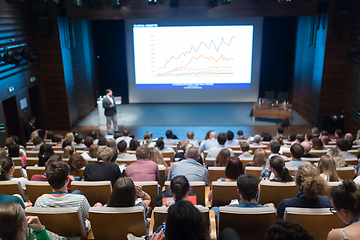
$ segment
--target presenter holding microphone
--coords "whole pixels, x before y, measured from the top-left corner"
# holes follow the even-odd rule
[[[106,95],[103,99],[103,106],[105,110],[105,114],[107,122],[107,128],[108,134],[110,134],[111,122],[113,122],[114,128],[114,132],[119,130],[118,129],[117,123],[116,112],[115,99],[112,94],[112,90],[111,89],[107,89],[106,91]]]

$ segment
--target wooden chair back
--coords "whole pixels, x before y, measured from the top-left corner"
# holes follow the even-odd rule
[[[211,162],[213,162],[215,167],[216,158],[206,158],[205,164],[207,164]]]
[[[85,167],[84,167],[80,169],[72,169],[70,170],[70,174],[75,176],[84,177],[84,173]]]
[[[219,230],[217,235],[220,235],[223,229],[227,227],[233,228],[238,234],[241,240],[264,239],[266,233],[270,226],[274,224],[275,218],[276,216],[274,208],[264,207],[245,208],[235,207],[219,207],[219,222],[218,226]]]
[[[328,188],[328,190],[326,194],[330,199],[330,193],[332,189],[342,183],[341,181],[335,182],[337,181],[333,182],[335,181],[331,182],[327,182]]]
[[[208,185],[209,185],[213,182],[218,180],[220,178],[225,178],[225,168],[227,167],[209,167],[208,170]]]
[[[308,153],[313,154],[317,155],[320,159],[323,155],[326,155],[329,150],[312,150]]]
[[[260,204],[273,203],[277,207],[279,203],[283,201],[284,199],[289,198],[295,197],[299,192],[294,182],[280,183],[282,182],[260,182],[259,193],[259,202]]]
[[[38,157],[39,151],[27,151],[26,153],[27,157]]]
[[[174,157],[174,152],[170,151],[162,151],[161,153],[164,159],[165,158],[170,158],[171,161],[173,161]]]
[[[48,230],[57,234],[60,236],[69,237],[74,237],[79,236],[83,239],[86,239],[87,234],[85,230],[84,221],[81,217],[79,210],[80,209],[76,207],[60,208],[48,208],[34,207],[30,207],[25,209],[26,216],[38,216],[42,224],[46,226],[46,230]]]
[[[129,165],[135,162],[136,162],[137,159],[136,158],[134,159],[116,159],[116,163],[119,164],[125,164]]]
[[[22,158],[20,157],[13,157],[12,159],[14,163],[15,166],[19,166],[24,167]]]
[[[22,196],[24,200],[28,199],[23,190],[20,182],[6,181],[0,181],[0,192],[1,194],[10,195],[18,194]]]
[[[240,158],[240,160],[242,163],[242,164],[245,171],[245,167],[254,160],[252,159],[254,158]]]
[[[306,230],[316,239],[326,239],[329,232],[333,229],[342,227],[342,222],[335,212],[335,214],[329,211],[329,208],[301,208],[287,207],[285,210],[284,219],[293,222],[297,223]]]
[[[30,181],[25,184],[26,188],[27,194],[30,200],[34,205],[35,203],[37,198],[43,195],[44,194],[51,194],[52,192],[52,188],[48,182],[36,181]]]
[[[45,173],[45,167],[37,167],[29,166],[26,168],[28,179],[31,180],[32,176],[37,174],[42,175]]]
[[[22,170],[22,167],[20,166],[15,166],[14,169],[13,177],[17,178],[22,177],[24,177]]]
[[[195,193],[196,194],[197,202],[200,206],[201,205],[205,206],[205,183],[200,181],[192,181],[194,182],[189,182],[190,186],[192,189],[193,193]],[[170,184],[170,181],[166,181],[165,184],[166,189]]]
[[[281,154],[289,158],[291,157],[291,155],[290,151],[285,151]]]
[[[54,154],[60,154],[58,155],[63,156],[63,152],[64,153],[61,149],[61,151],[55,151],[54,149]]]
[[[146,234],[145,224],[144,209],[142,206],[135,206],[133,207],[128,207],[124,208],[116,207],[118,208],[110,207],[94,207],[90,208],[89,213],[89,217],[91,222],[91,226],[95,239],[100,240],[111,240],[126,239],[127,234],[130,233],[134,234],[136,236],[141,236]]]
[[[263,167],[258,167],[246,166],[245,169],[245,173],[251,174],[255,176],[258,180],[260,178]]]
[[[76,190],[80,190],[84,195],[87,199],[91,207],[92,206],[98,202],[102,203],[103,205],[107,203],[109,198],[110,198],[112,190],[112,186],[110,181],[72,181],[71,183],[71,187],[72,191]]]
[[[164,185],[166,180],[166,171],[164,165],[158,165],[160,175],[160,179],[159,182],[158,182],[161,187],[161,189]]]
[[[142,186],[143,191],[144,191],[149,194],[152,200],[150,204],[150,207],[154,208],[156,204],[156,196],[157,196],[159,192],[158,183],[157,181],[137,181],[139,182],[134,182],[135,185],[142,185],[143,187]]]
[[[358,163],[358,159],[356,158],[352,159],[345,159],[345,161],[347,165],[351,165],[356,166]]]
[[[354,149],[356,150],[349,150],[348,152],[352,154],[358,156],[356,157],[360,157],[357,155],[359,154],[358,149]]]
[[[255,145],[250,145],[250,149],[254,154],[256,150],[259,149],[264,149],[264,150],[268,147],[266,145],[262,145],[256,146],[257,145],[253,146]]]
[[[212,182],[212,193],[211,206],[224,206],[230,204],[231,200],[234,199],[240,199],[237,190],[237,183],[235,182]]]
[[[153,232],[155,232],[157,228],[161,226],[162,223],[166,222],[167,212],[168,214],[168,208],[166,207],[155,207],[153,211],[154,216],[153,221],[154,219]],[[197,207],[199,211],[203,213],[208,225],[209,225],[210,220],[209,219],[209,208],[203,206],[198,205],[194,206]]]
[[[39,164],[39,158],[37,157],[27,157],[26,162],[28,167],[29,166],[34,166]]]
[[[336,170],[339,177],[344,180],[345,179],[351,179],[351,181],[354,177],[355,170],[354,167],[345,167],[343,168],[337,168]]]

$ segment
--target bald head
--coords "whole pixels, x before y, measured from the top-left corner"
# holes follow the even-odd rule
[[[194,137],[194,133],[191,131],[190,130],[187,134],[187,138],[189,139],[193,139]]]
[[[302,145],[304,149],[304,154],[310,153],[309,152],[311,149],[311,144],[308,142],[304,141],[301,143],[301,147]]]
[[[212,131],[211,133],[210,131],[209,138],[209,139],[216,138],[216,132]]]
[[[351,133],[346,133],[344,138],[347,140],[351,141],[352,142],[353,141],[353,137]]]
[[[254,136],[254,143],[260,143],[261,139],[261,136],[257,134],[257,135]]]

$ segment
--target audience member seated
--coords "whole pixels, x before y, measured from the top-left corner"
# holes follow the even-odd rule
[[[130,145],[130,141],[134,138],[130,137],[130,133],[128,129],[124,129],[122,132],[122,136],[121,137],[117,137],[116,139],[114,136],[115,140],[116,140],[116,144],[123,140],[127,143],[127,147],[128,146]]]
[[[285,199],[278,205],[277,210],[277,215],[280,219],[284,217],[285,208],[288,207],[313,208],[327,208],[331,207],[330,199],[326,196],[320,196],[325,195],[328,190],[328,186],[324,179],[320,176],[315,167],[306,165],[301,165],[299,168],[295,176],[295,181],[296,185],[299,190],[299,194],[298,194],[293,198]]]
[[[71,140],[65,140],[67,139],[63,140],[62,144],[61,145],[63,150],[68,146],[72,146],[72,142],[69,141]]]
[[[33,140],[33,143],[35,147],[29,151],[39,151],[40,149],[40,147],[43,143],[41,137],[37,136],[39,137],[35,137]]]
[[[134,182],[130,178],[126,177],[120,177],[116,182],[114,186],[110,197],[107,204],[107,207],[123,207],[142,206],[144,209],[144,217],[146,214],[147,208],[151,202],[151,197],[147,193],[143,191],[141,185],[134,185]],[[141,198],[141,201],[135,204],[137,195]],[[146,218],[144,218],[148,228],[149,223]]]
[[[272,139],[272,135],[269,133],[264,133],[264,135],[261,140],[262,141],[270,142]],[[282,134],[280,134],[282,137],[283,138]],[[277,137],[278,139],[279,134]]]
[[[149,148],[150,152],[150,155],[149,160],[151,160],[156,163],[156,164],[161,165],[167,166],[166,162],[164,160],[162,155],[159,151],[154,148]]]
[[[289,182],[294,181],[294,178],[291,176],[290,175],[288,170],[285,166],[285,162],[283,158],[279,156],[274,155],[274,156],[270,158],[270,169],[271,173],[275,176],[272,178],[270,176],[270,181],[279,182]]]
[[[277,135],[272,138],[274,140],[276,140],[279,135],[283,135],[283,139],[287,139],[287,138],[284,134],[284,129],[282,127],[278,127],[277,130]]]
[[[67,140],[71,142],[71,145],[74,141],[74,134],[71,132],[69,132],[65,135],[64,140]]]
[[[81,134],[77,134],[76,136],[75,134],[74,140],[75,144],[73,146],[81,147],[85,147],[84,143],[83,145],[82,143],[83,139],[83,135]]]
[[[211,162],[207,163],[207,167],[213,167],[211,166],[219,167],[223,167],[227,165],[228,158],[231,156],[229,149],[225,148],[224,148],[217,154],[215,162]]]
[[[279,153],[281,146],[279,142],[280,141],[274,140],[272,140],[269,145],[270,151],[269,159],[274,156],[279,156],[283,158],[287,158],[284,156],[279,154]]]
[[[8,148],[8,153],[9,157],[20,157],[20,149],[19,145],[14,143],[15,144],[10,145]]]
[[[86,219],[90,218],[88,212],[90,207],[89,203],[86,198],[86,197],[81,194],[68,194],[67,188],[70,178],[69,176],[70,172],[69,166],[64,162],[60,161],[56,161],[49,164],[46,169],[46,175],[49,183],[52,188],[52,194],[44,194],[37,199],[34,206],[37,207],[50,208],[73,207],[78,207],[80,212],[79,212],[83,221],[85,221],[85,225],[88,231],[90,228],[90,222]],[[98,202],[95,206],[99,206]]]
[[[76,149],[72,146],[66,146],[64,149],[63,154],[63,158],[69,158],[74,154],[75,150]]]
[[[229,157],[227,162],[225,170],[225,174],[226,178],[221,178],[216,181],[225,182],[236,182],[239,177],[240,176],[244,174],[244,168],[242,163],[238,157]],[[208,195],[209,202],[212,198],[212,190],[211,190]]]
[[[347,165],[345,161],[345,158],[341,152],[338,148],[331,148],[328,153],[328,154],[335,162],[336,168],[340,168],[348,166]]]
[[[341,185],[337,186],[331,190],[330,196],[333,207],[339,217],[347,226],[343,228],[338,229],[334,229],[329,232],[327,239],[330,240],[356,239],[359,239],[360,233],[360,196],[360,192],[357,187],[355,183],[351,180],[348,179],[343,181]]]
[[[88,134],[89,137],[93,138],[94,141],[93,144],[97,144],[98,142],[98,137],[99,135],[97,131],[95,130],[90,130]]]
[[[135,160],[136,158],[137,157],[126,152],[127,146],[127,145],[126,141],[122,140],[119,143],[118,141],[117,147],[119,151],[118,158],[121,159]]]
[[[119,168],[117,164],[116,163],[112,163],[110,162],[113,156],[113,153],[111,149],[107,147],[103,147],[105,148],[99,148],[98,150],[97,157],[98,161],[89,163],[85,168],[84,173],[84,180],[87,181],[111,181],[112,185],[114,185],[118,178],[122,176]]]
[[[321,137],[322,145],[325,146],[323,145],[328,145],[330,141],[329,136],[326,135]],[[329,148],[323,148],[327,150]]]
[[[107,140],[106,146],[112,148],[116,148],[117,146],[116,141],[114,139],[111,139]]]
[[[177,141],[176,140],[174,140],[178,138],[174,136],[172,131],[171,130],[167,130],[166,133],[166,137],[167,138],[163,139],[165,146],[175,146],[177,145]]]
[[[313,138],[313,137],[312,133],[306,133],[305,136],[305,141],[307,142],[311,142]]]
[[[186,177],[181,175],[173,178],[170,183],[170,188],[171,189],[167,188],[159,194],[157,195],[156,200],[156,206],[161,206],[168,207],[174,203],[179,201],[182,200],[188,200],[189,195],[196,195],[192,193],[191,194],[191,190],[190,185]],[[166,201],[165,206],[163,203],[163,198],[169,198],[167,197],[172,197],[174,201],[174,202],[170,201]]]
[[[324,146],[323,145],[322,140],[319,138],[314,138],[312,142],[313,147],[311,148],[314,150],[325,150]]]
[[[84,145],[87,147],[83,149],[85,150],[89,150],[90,146],[94,143],[94,139],[93,138],[88,136],[89,137],[86,137],[84,141]]]
[[[129,150],[134,151],[136,151],[139,146],[139,143],[137,139],[135,138],[133,138],[130,142],[129,146]]]
[[[256,149],[253,160],[250,164],[249,162],[249,166],[258,167],[269,167],[268,160],[268,156],[265,150],[263,149]]]
[[[57,146],[62,146],[63,138],[64,137],[60,134],[55,134],[53,137],[52,142],[57,144],[55,145]]]
[[[180,148],[178,150],[175,154],[174,159],[179,159],[176,161],[180,161],[184,159],[184,157],[186,150],[190,145],[191,147],[190,141],[187,139],[183,140],[182,140],[180,144]]]
[[[231,131],[227,131],[226,133],[227,141],[225,143],[225,147],[239,147],[239,142],[236,140],[234,140],[234,133]]]
[[[106,147],[107,140],[106,139],[104,136],[99,136],[97,145],[99,146],[97,147]]]
[[[253,143],[249,145],[256,147],[259,146],[262,146],[262,137],[258,134],[257,133],[254,137]],[[247,140],[250,141],[250,138]]]
[[[301,143],[301,145],[304,149],[304,155],[303,153],[302,157],[307,158],[318,158],[318,156],[314,154],[309,153],[311,149],[311,145],[310,142],[305,141]]]
[[[158,166],[155,162],[149,159],[150,157],[150,150],[147,146],[146,144],[139,146],[136,150],[136,155],[137,161],[136,161],[128,166],[125,170],[125,172],[126,176],[130,178],[134,181],[160,181],[160,175],[159,171]]]
[[[20,156],[25,156],[26,158],[26,152],[23,148],[22,150],[23,147],[19,145],[17,136],[13,135],[10,137],[6,138],[5,142],[5,146],[8,147],[9,153],[9,155],[11,150],[11,157],[15,157],[16,154],[18,158]]]
[[[166,222],[161,229],[162,230],[158,229],[150,239],[153,240],[174,240],[187,239],[206,240],[210,239],[209,233],[209,229],[203,213],[200,212],[193,204],[188,201],[179,201],[169,207]],[[149,237],[138,238],[130,233],[127,235],[127,239],[148,239]]]
[[[48,152],[44,152],[43,154],[39,156],[39,161],[38,166],[41,167],[45,166],[45,163],[48,161],[51,156]]]
[[[358,130],[357,133],[356,138],[353,142],[354,145],[360,145],[360,130]]]
[[[352,142],[349,141],[345,139],[341,138],[340,138],[336,140],[336,144],[338,148],[341,152],[345,159],[357,159],[357,156],[352,154],[348,152],[349,148],[351,148]]]
[[[26,190],[25,184],[29,181],[26,178],[22,177],[18,178],[14,178],[13,175],[15,168],[13,161],[11,158],[12,157],[4,157],[0,159],[0,181],[5,181],[20,182],[23,189]]]
[[[185,155],[185,159],[179,162],[175,162],[170,169],[168,175],[167,180],[170,181],[176,176],[179,175],[184,175],[190,182],[193,181],[202,181],[206,183],[208,179],[208,170],[202,165],[197,161],[200,159],[200,154],[198,148],[194,147],[189,147],[186,152]]]
[[[174,155],[175,153],[174,149],[169,147],[167,149],[165,146],[164,142],[162,138],[159,138],[156,142],[156,147],[154,148],[161,152],[174,152]]]
[[[79,170],[85,167],[89,163],[78,153],[76,153],[72,155],[71,156],[69,159],[68,164],[70,167],[70,172],[74,172],[75,173]]]
[[[240,144],[240,148],[242,152],[242,153],[237,156],[240,158],[253,158],[253,154],[252,156],[249,151],[250,151],[250,147],[248,142],[241,142]]]
[[[31,177],[31,181],[43,181],[47,182],[48,181],[47,177],[46,172],[47,167],[53,162],[57,162],[62,161],[62,159],[61,155],[57,154],[55,154],[52,156],[44,163],[45,167],[45,171],[43,175],[37,174],[36,174]],[[67,186],[68,192],[71,192],[71,182],[74,181],[74,177],[70,175],[69,177],[69,181]]]
[[[225,133],[220,133],[219,132],[217,142],[218,140],[218,146],[210,148],[207,155],[207,158],[216,158],[216,157],[221,150],[225,148],[225,143],[227,138]],[[226,148],[230,151],[230,155],[233,156],[234,156],[233,150],[230,148]]]
[[[287,168],[292,167],[298,167],[302,165],[310,165],[312,164],[306,161],[302,161],[301,157],[302,157],[304,153],[304,149],[303,146],[297,143],[295,143],[290,147],[290,151],[292,160],[290,162],[286,162],[285,165]]]
[[[7,152],[5,148],[0,148],[0,158],[3,158],[8,156]]]
[[[288,221],[282,220],[277,220],[268,230],[265,237],[265,240],[313,240],[313,238],[306,230],[302,228],[299,224]]]
[[[336,140],[342,137],[343,133],[344,132],[340,129],[336,129],[338,130],[335,130],[335,136],[330,137],[330,140]]]
[[[49,144],[42,144],[39,151],[39,156],[42,155],[46,152],[47,152],[51,155],[50,156],[54,155],[54,151],[51,145]]]
[[[218,145],[218,143],[216,139],[216,132],[212,131],[211,132],[210,130],[208,139],[204,141],[200,147],[201,149],[201,151],[203,151],[211,149],[213,147],[217,147]]]
[[[344,137],[345,140],[349,141],[349,150],[351,150],[353,144],[354,138],[351,133],[346,133]]]
[[[287,141],[288,139],[288,142],[292,144],[293,143],[296,141],[296,133],[292,132],[288,135]]]
[[[323,177],[325,181],[329,182],[330,181],[341,181],[341,180],[337,173],[336,168],[335,162],[329,155],[326,155],[322,156],[317,167],[321,177]]]
[[[41,223],[37,216],[32,216],[26,217],[24,211],[22,207],[19,203],[13,202],[2,204],[0,206],[0,238],[4,240],[8,239],[25,240],[32,239],[45,240],[49,240],[51,239],[45,228]]]
[[[199,140],[195,139],[194,138],[194,133],[191,131],[190,130],[187,134],[187,140],[189,140],[189,141],[193,146],[198,147],[199,147]]]
[[[145,132],[143,136],[144,140],[143,139],[142,144],[146,144],[149,148],[154,147],[155,147],[155,143],[153,139],[153,135],[149,132]]]
[[[296,139],[297,143],[301,144],[304,140],[305,142],[305,138],[304,134],[298,134],[296,137]]]
[[[318,139],[320,136],[320,132],[318,128],[317,127],[313,127],[312,130],[313,141],[314,139]]]
[[[240,130],[237,132],[238,140],[246,140],[246,137],[245,139],[243,131]]]

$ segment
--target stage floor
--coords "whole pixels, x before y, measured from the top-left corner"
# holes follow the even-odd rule
[[[239,130],[243,130],[246,136],[254,133],[260,129],[275,134],[279,123],[268,119],[255,119],[255,122],[250,115],[254,103],[176,103],[152,104],[126,104],[117,106],[117,119],[120,130],[125,127],[130,129],[135,136],[141,139],[144,132],[152,132],[155,137],[164,137],[166,130],[170,129],[181,139],[186,138],[186,132],[192,130],[195,134],[195,138],[203,139],[205,134],[209,130],[213,130],[217,132],[225,132],[230,130],[235,133]],[[84,131],[94,128],[106,131],[106,125],[105,120],[100,121],[99,112],[97,107],[90,115],[78,123],[77,129]],[[311,129],[310,124],[293,109],[291,119],[291,125],[300,129]]]

